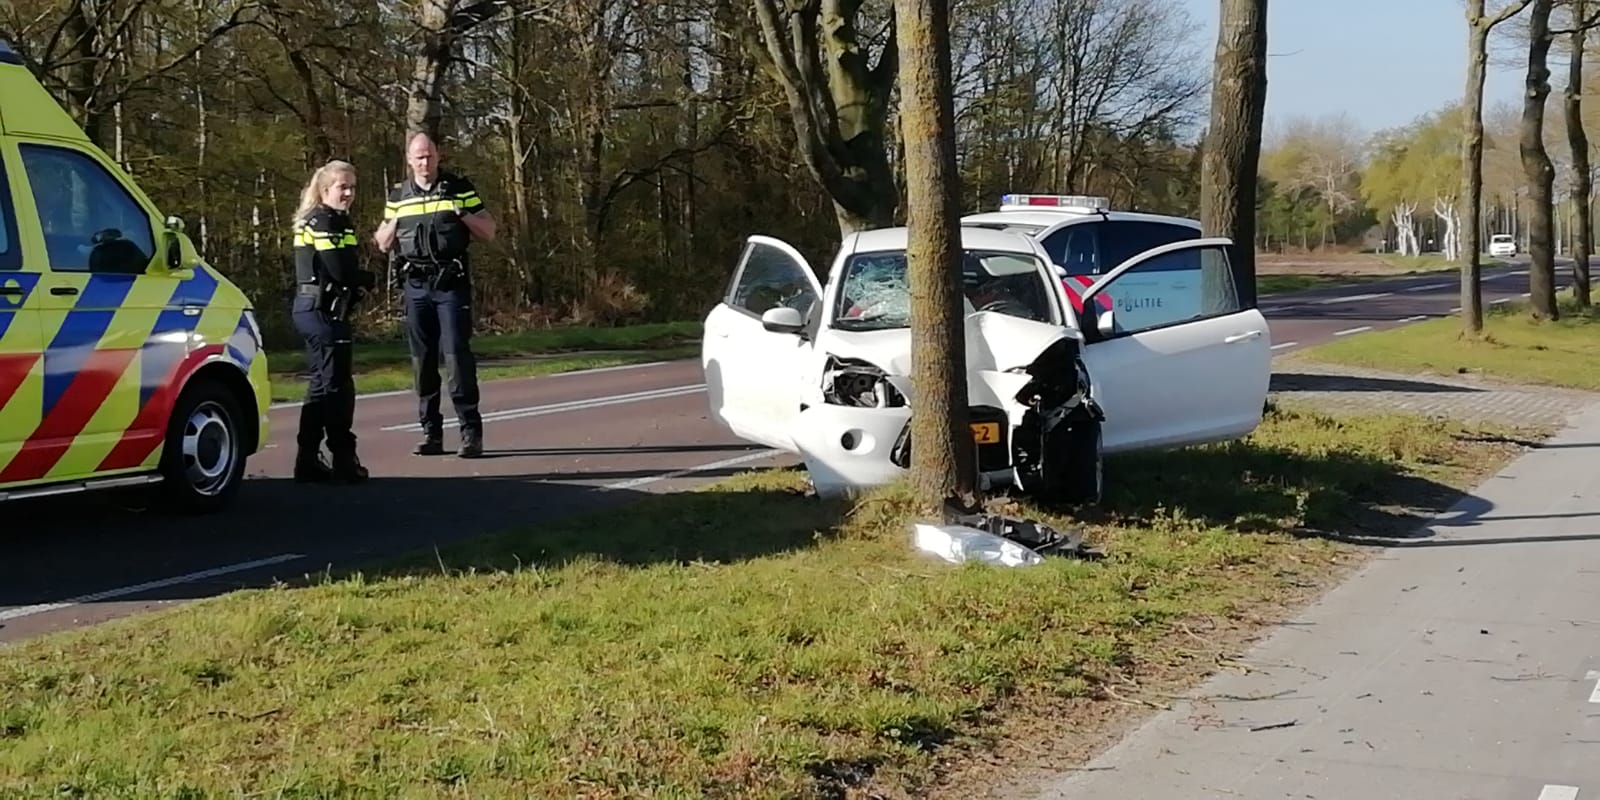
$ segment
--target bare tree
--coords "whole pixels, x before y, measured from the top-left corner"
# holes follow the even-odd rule
[[[1554,284],[1553,186],[1555,170],[1544,141],[1545,105],[1550,89],[1547,61],[1553,38],[1550,23],[1553,0],[1532,0],[1531,9],[1526,87],[1520,130],[1520,151],[1523,168],[1529,185],[1531,211],[1530,253],[1532,260],[1529,276],[1532,316],[1537,319],[1556,319],[1559,314],[1555,299]]]
[[[912,484],[918,498],[930,512],[952,499],[968,505],[976,489],[974,442],[968,424],[964,334],[960,285],[959,184],[956,159],[948,0],[896,0],[898,46],[905,61],[900,83],[902,101],[901,122],[907,146],[905,157],[909,238],[907,254],[911,294],[912,376]]]
[[[1571,194],[1575,209],[1576,235],[1573,240],[1574,278],[1574,295],[1577,306],[1584,309],[1590,305],[1590,269],[1589,260],[1594,248],[1591,206],[1592,178],[1588,151],[1589,144],[1584,125],[1581,102],[1585,51],[1588,37],[1590,8],[1587,0],[1570,0],[1571,18],[1575,24],[1568,33],[1570,38],[1568,82],[1565,91],[1565,124],[1570,153],[1573,179]]]
[[[754,6],[764,47],[760,47],[785,92],[802,161],[833,200],[841,234],[892,224],[899,198],[887,154],[887,116],[898,65],[897,38],[891,13],[888,37],[874,66],[869,60],[870,42],[861,35],[864,0],[755,0]]]
[[[1219,34],[1215,54],[1210,125],[1204,146],[1201,182],[1201,221],[1203,229],[1213,235],[1227,235],[1233,240],[1233,266],[1241,299],[1253,304],[1255,298],[1254,261],[1257,179],[1266,92],[1267,0],[1220,0]]]

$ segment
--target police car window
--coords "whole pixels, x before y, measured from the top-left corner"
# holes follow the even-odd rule
[[[1239,312],[1242,308],[1225,248],[1217,246],[1181,250],[1157,256],[1139,264],[1108,283],[1098,299],[1097,310],[1105,310],[1108,304],[1113,311],[1114,330],[1115,334],[1129,334]]]
[[[1174,242],[1199,238],[1199,231],[1189,226],[1150,221],[1096,221],[1073,224],[1060,229],[1043,240],[1041,244],[1053,261],[1070,275],[1079,276],[1105,274],[1130,258],[1150,249]]]
[[[904,251],[884,251],[856,254],[846,261],[833,326],[848,330],[879,330],[909,326],[911,298],[907,274],[907,259]],[[1049,293],[1039,271],[1042,266],[1034,256],[1025,253],[975,250],[965,250],[962,256],[962,287],[968,305],[967,312],[986,311],[1042,322],[1053,322]]]
[[[23,144],[20,149],[44,235],[49,265],[52,270],[127,273],[143,273],[155,254],[153,231],[147,213],[103,166],[85,154],[62,148]]]
[[[0,164],[0,270],[18,270],[21,266],[20,247],[16,246],[17,236],[17,229],[10,186],[3,164]]]
[[[751,247],[728,300],[729,304],[757,316],[774,307],[781,305],[796,309],[808,318],[819,299],[804,271],[804,266],[782,251],[769,245],[758,243]]]

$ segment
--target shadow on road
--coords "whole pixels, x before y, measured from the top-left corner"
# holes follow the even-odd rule
[[[1397,379],[1287,372],[1275,373],[1271,377],[1269,391],[1274,392],[1368,392],[1373,393],[1396,392],[1427,393],[1478,393],[1486,390],[1474,387],[1407,379]]]
[[[249,479],[236,505],[226,513],[201,517],[176,517],[139,508],[142,496],[101,494],[11,504],[6,513],[26,516],[24,525],[5,525],[6,558],[0,561],[0,607],[58,603],[109,590],[211,572],[200,580],[150,588],[135,595],[100,598],[105,601],[189,600],[278,581],[294,584],[382,564],[405,552],[414,554],[401,563],[438,569],[440,552],[472,541],[454,566],[561,560],[587,554],[633,564],[682,559],[739,560],[809,545],[809,538],[761,535],[785,520],[771,518],[770,492],[718,493],[714,503],[705,498],[673,501],[639,490],[608,490],[546,479],[542,474],[516,476],[399,478],[377,477],[361,486],[302,485],[286,479]],[[648,497],[656,504],[640,530],[629,531],[571,526],[571,516],[619,506]],[[749,466],[696,472],[698,478],[749,472]],[[503,533],[515,528],[515,537],[487,545],[472,540]],[[563,476],[573,479],[645,474],[621,472]],[[267,561],[274,563],[233,572],[225,568]],[[750,522],[741,529],[726,522],[741,517]]]

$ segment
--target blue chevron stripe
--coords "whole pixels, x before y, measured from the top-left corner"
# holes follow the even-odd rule
[[[45,352],[45,366],[43,416],[48,417],[100,341],[104,338],[117,309],[121,307],[138,276],[123,274],[98,273],[92,275]]]
[[[36,273],[10,273],[0,272],[0,286],[21,288],[21,296],[7,295],[0,295],[0,338],[3,338],[12,321],[19,315],[11,312],[24,304],[38,283],[40,276]]]
[[[141,353],[139,408],[143,409],[175,365],[188,354],[187,341],[167,341],[162,335],[194,332],[200,316],[183,314],[184,306],[204,307],[211,302],[221,283],[205,269],[196,268],[193,277],[177,284],[147,337]]]

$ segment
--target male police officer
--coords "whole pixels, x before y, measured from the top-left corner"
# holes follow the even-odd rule
[[[467,250],[471,239],[490,241],[495,236],[495,222],[469,179],[438,168],[439,150],[427,134],[417,133],[407,144],[407,162],[413,177],[390,191],[383,222],[376,232],[376,243],[386,254],[396,247],[405,279],[408,336],[425,439],[414,450],[419,455],[443,455],[439,367],[441,350],[449,376],[448,387],[461,430],[460,456],[471,458],[482,454],[482,428],[474,355],[470,349],[472,290]]]

